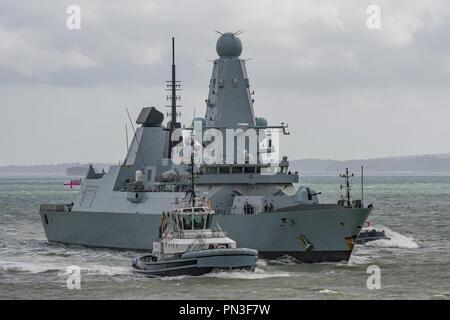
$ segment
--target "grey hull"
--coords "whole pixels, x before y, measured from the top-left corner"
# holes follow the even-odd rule
[[[253,215],[216,215],[214,219],[240,247],[246,247],[258,250],[261,257],[274,258],[285,254],[293,256],[302,262],[335,262],[349,259],[353,248],[353,242],[357,237],[369,214],[372,209],[339,209],[309,210],[304,210],[296,212],[287,212],[264,213]],[[160,214],[144,214],[61,211],[49,211],[41,210],[40,214],[48,241],[95,247],[151,251],[153,242],[157,240],[157,231],[160,220]],[[312,246],[306,251],[305,246],[302,237]]]

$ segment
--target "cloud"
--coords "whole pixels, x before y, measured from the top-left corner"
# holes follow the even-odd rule
[[[0,4],[0,107],[1,113],[0,137],[9,137],[26,110],[40,115],[41,131],[37,136],[30,122],[10,139],[0,139],[0,150],[17,150],[1,158],[4,163],[23,163],[26,153],[13,146],[26,145],[30,135],[36,148],[33,157],[41,162],[53,162],[52,150],[69,142],[73,148],[83,148],[84,161],[118,160],[118,153],[114,146],[123,134],[109,134],[122,125],[122,115],[124,106],[137,113],[142,106],[165,106],[165,81],[170,78],[171,52],[171,37],[176,36],[176,61],[178,78],[183,81],[182,102],[183,121],[189,124],[195,109],[197,115],[204,112],[212,66],[206,59],[216,59],[215,45],[218,35],[212,30],[229,31],[246,30],[240,37],[243,44],[242,58],[254,58],[246,63],[255,100],[255,114],[268,118],[272,125],[288,120],[292,134],[287,140],[290,159],[316,156],[334,158],[363,157],[428,152],[450,152],[441,139],[450,135],[445,121],[450,117],[447,103],[449,99],[450,67],[450,7],[447,0],[406,0],[390,1],[272,0],[162,1],[139,0],[130,2],[105,0],[53,1],[49,0],[31,1],[3,0]],[[81,7],[81,30],[67,30],[66,25],[66,7],[75,3]],[[366,27],[367,7],[374,4],[381,8],[381,30],[370,30]],[[89,117],[77,139],[64,131],[59,119],[53,117],[70,114],[65,121],[80,123]],[[106,141],[104,150],[87,147],[85,142],[95,136]],[[106,135],[104,126],[97,124],[111,118]],[[72,150],[68,147],[57,159],[61,161]],[[356,119],[353,125],[343,126],[340,121]],[[352,141],[343,148],[339,141]],[[38,141],[53,141],[46,144]]]
[[[56,49],[43,47],[36,43],[30,35],[35,35],[35,32],[30,31],[27,33],[23,31],[8,31],[0,28],[0,67],[11,69],[17,72],[21,75],[27,77],[55,71],[60,69],[89,68],[100,64],[76,49],[72,49],[63,51]]]

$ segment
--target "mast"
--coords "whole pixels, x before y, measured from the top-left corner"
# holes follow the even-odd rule
[[[173,36],[172,39],[172,67],[171,92],[171,130],[173,131],[176,121],[176,89],[175,84],[176,80],[176,76],[175,55],[175,41]]]
[[[167,82],[167,90],[171,92],[170,96],[167,96],[167,100],[170,100],[171,102],[170,106],[165,106],[171,108],[170,116],[171,116],[170,126],[169,130],[170,130],[168,146],[168,158],[171,158],[172,144],[171,138],[174,130],[178,127],[177,118],[177,106],[177,100],[180,100],[181,96],[177,96],[176,92],[181,90],[180,87],[180,81],[176,81],[176,76],[175,53],[175,39],[176,38],[172,37],[172,65],[171,80]]]
[[[346,168],[345,174],[340,174],[340,177],[344,178],[345,180],[346,201],[346,205],[350,208],[351,207],[350,196],[350,181],[349,183],[350,177],[354,177],[354,174],[349,175],[348,168]],[[340,186],[341,189],[343,189],[342,183]],[[341,196],[342,198],[342,195]]]

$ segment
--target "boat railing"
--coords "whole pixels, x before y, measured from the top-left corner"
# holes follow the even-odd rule
[[[194,239],[192,243],[190,244],[186,250],[187,251],[195,251],[195,250],[200,248],[200,246],[205,244],[204,239],[203,241],[204,236],[202,234],[198,234]]]

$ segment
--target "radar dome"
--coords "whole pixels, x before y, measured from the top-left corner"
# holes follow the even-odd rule
[[[206,125],[206,120],[204,118],[200,117],[195,117],[191,123],[191,127],[194,127],[194,122],[199,121],[201,121],[202,125],[202,127],[205,127]]]
[[[235,36],[236,35],[230,32],[229,32],[222,34],[217,41],[216,46],[216,50],[219,56],[222,57],[237,57],[241,54],[242,50],[242,44],[239,38]]]
[[[267,127],[268,125],[268,123],[266,119],[262,117],[257,117],[255,118],[256,126],[259,127]]]

